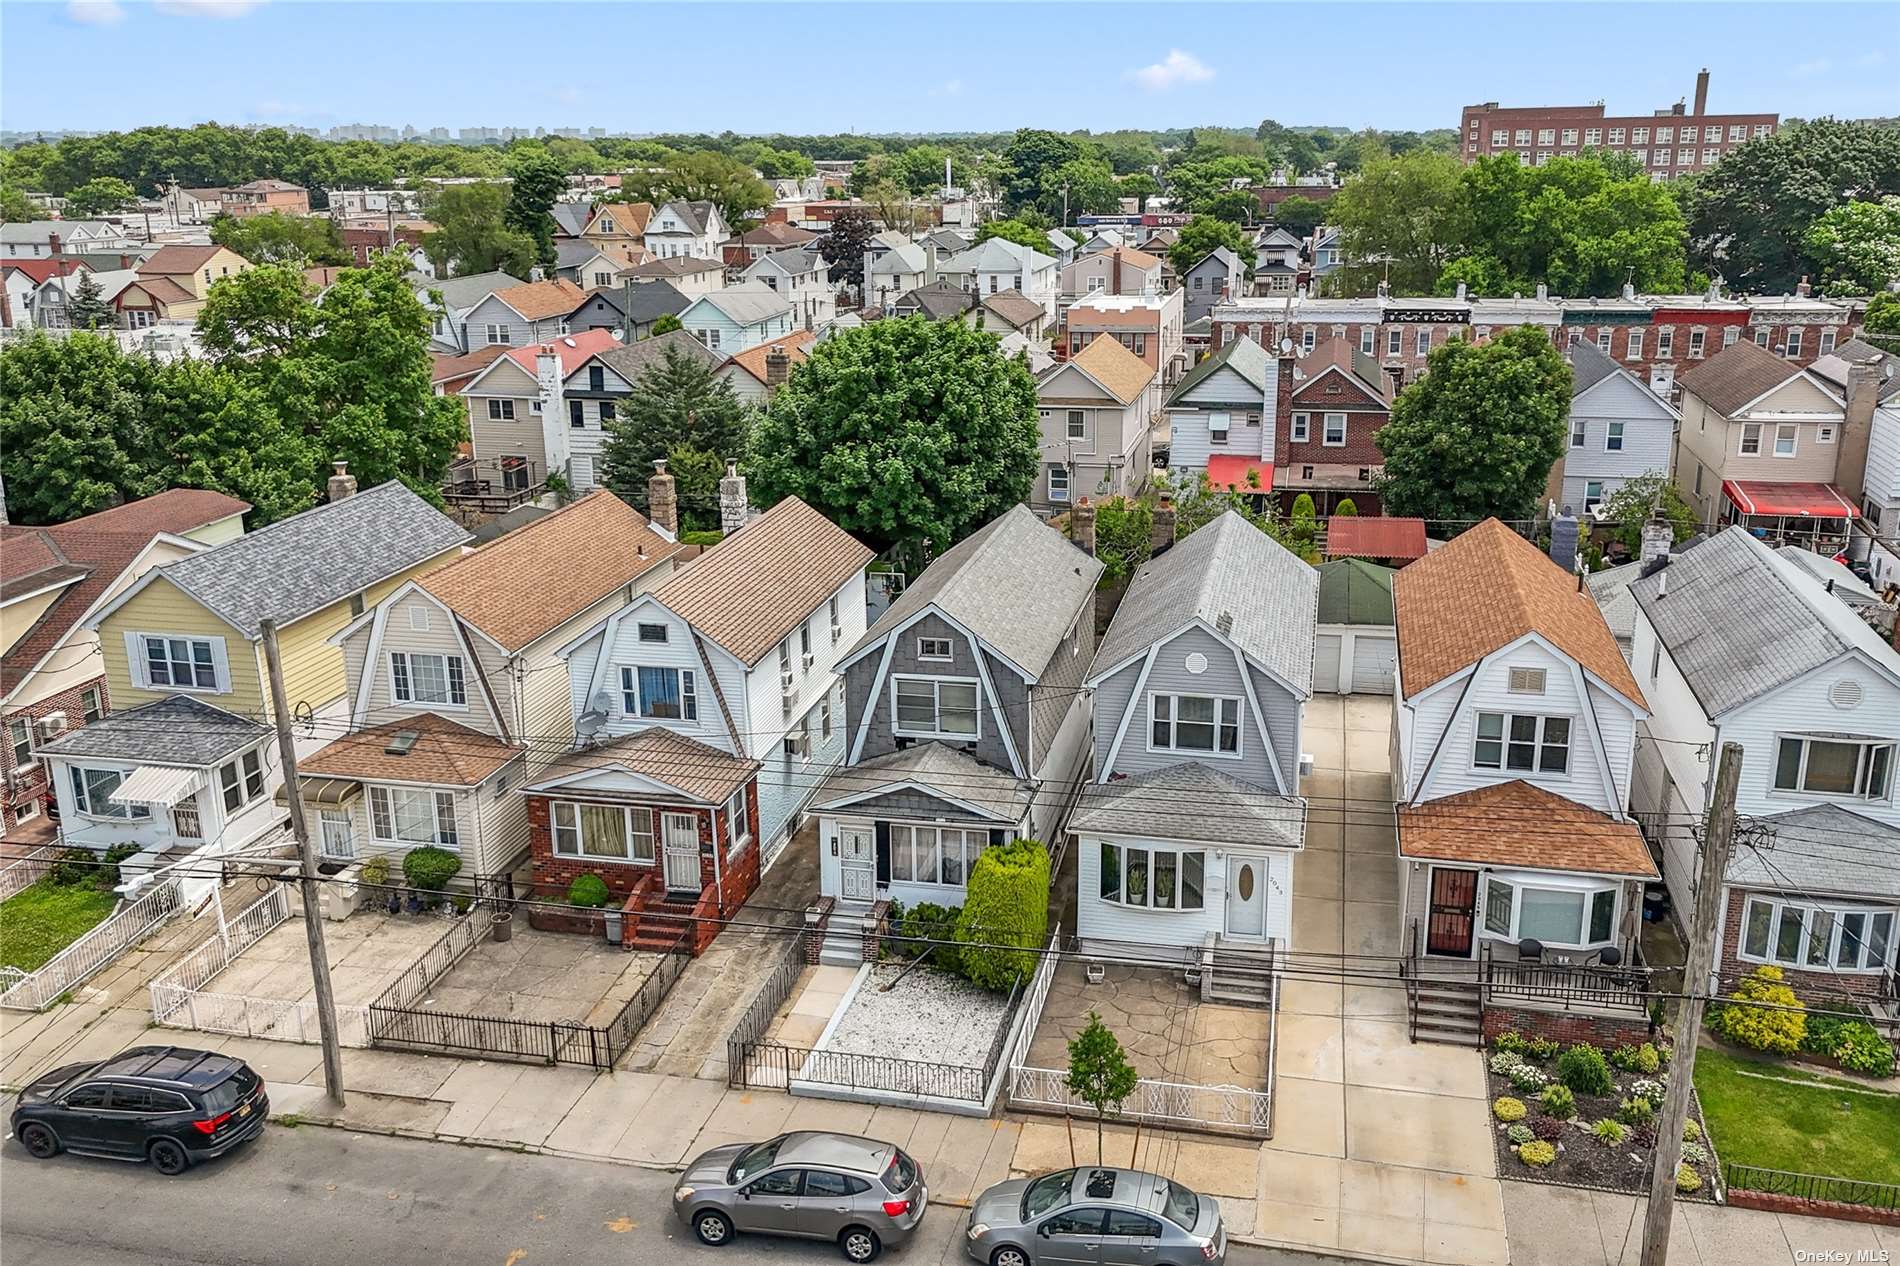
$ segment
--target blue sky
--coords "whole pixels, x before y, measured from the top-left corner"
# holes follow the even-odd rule
[[[204,121],[328,124],[599,126],[619,131],[956,131],[1034,126],[1103,128],[1280,122],[1411,128],[1456,126],[1462,105],[1492,99],[1518,105],[1606,102],[1612,113],[1657,109],[1691,93],[1698,68],[1712,69],[1711,109],[1850,116],[1900,113],[1900,63],[1878,32],[1900,30],[1900,4],[1175,4],[928,4],[338,3],[314,0],[6,0],[0,7],[0,127],[102,129]]]

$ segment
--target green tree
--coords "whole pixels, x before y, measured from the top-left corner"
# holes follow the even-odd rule
[[[1329,220],[1340,228],[1348,263],[1349,285],[1369,291],[1370,284],[1385,277],[1396,294],[1429,294],[1446,266],[1463,251],[1469,233],[1458,160],[1433,154],[1414,154],[1402,158],[1377,160],[1349,182],[1328,202]]]
[[[437,227],[423,235],[420,245],[440,276],[461,276],[499,270],[519,278],[527,278],[538,257],[538,247],[531,235],[508,226],[503,218],[511,197],[507,186],[495,181],[472,184],[433,186],[422,197],[423,215]]]
[[[353,254],[343,244],[339,228],[332,219],[309,216],[291,216],[276,211],[240,218],[220,214],[209,225],[212,241],[231,250],[251,263],[292,262],[308,265],[347,266],[354,262]]]
[[[556,255],[553,240],[554,223],[549,210],[568,186],[566,165],[548,153],[529,151],[511,165],[511,182],[509,199],[503,215],[503,222],[507,227],[530,237],[536,244],[538,258],[543,265],[553,265]]]
[[[67,193],[65,215],[77,219],[121,210],[136,203],[138,195],[136,190],[124,180],[113,176],[100,176],[92,179]]]
[[[654,462],[684,448],[711,457],[713,464],[711,522],[717,525],[716,490],[719,469],[725,460],[746,455],[754,421],[753,410],[737,397],[729,380],[715,375],[704,359],[670,347],[662,359],[648,366],[631,385],[631,394],[616,404],[615,415],[606,425],[601,454],[602,482],[630,505],[648,508],[646,482],[654,470]],[[700,472],[696,466],[685,473],[675,471],[682,506],[688,505],[686,481]],[[704,502],[694,510],[709,509]]]
[[[1051,245],[1046,228],[1036,227],[1021,217],[988,221],[979,228],[977,239],[978,243],[994,238],[999,238],[1049,254]]]
[[[1031,205],[1039,206],[1046,214],[1054,214],[1059,208],[1059,190],[1053,208],[1047,201],[1045,175],[1083,156],[1081,145],[1071,137],[1040,129],[1019,129],[1004,149],[1001,157],[1008,170],[1003,189],[1004,200],[1012,210]]]
[[[1291,195],[1280,202],[1274,207],[1271,217],[1273,223],[1298,237],[1304,238],[1310,235],[1316,227],[1326,222],[1327,204],[1299,195]]]
[[[1542,328],[1526,325],[1509,329],[1480,346],[1454,338],[1431,352],[1428,374],[1405,388],[1394,403],[1390,420],[1374,437],[1385,459],[1378,489],[1389,513],[1436,521],[1475,522],[1490,516],[1511,520],[1529,519],[1536,512],[1551,469],[1565,446],[1572,378],[1570,368]]]
[[[1246,486],[1215,488],[1204,470],[1192,482],[1176,483],[1158,475],[1154,495],[1169,495],[1175,504],[1177,539],[1185,537],[1227,513],[1235,513],[1282,544],[1288,544],[1287,527],[1278,517],[1268,488],[1260,486],[1258,475],[1250,471]]]
[[[1237,224],[1208,215],[1201,215],[1193,218],[1183,227],[1177,240],[1169,249],[1169,258],[1177,275],[1181,275],[1214,249],[1225,246],[1234,251],[1251,270],[1254,254],[1250,235]]]
[[[864,256],[877,229],[867,212],[856,209],[848,209],[835,216],[827,232],[819,240],[819,253],[829,266],[829,280],[861,287],[864,279]]]
[[[1145,171],[1137,171],[1118,179],[1118,194],[1124,198],[1136,198],[1138,211],[1145,211],[1148,200],[1161,192],[1161,185],[1152,175]]]
[[[1128,578],[1152,555],[1153,502],[1152,498],[1130,498],[1117,496],[1101,502],[1096,509],[1096,557],[1104,564],[1103,583],[1114,583]]]
[[[1120,211],[1121,190],[1109,165],[1099,159],[1079,158],[1043,172],[1043,205],[1055,213],[1060,213],[1065,206],[1070,217],[1080,214],[1106,214]]]
[[[1240,189],[1227,191],[1210,198],[1204,205],[1204,214],[1242,226],[1251,227],[1260,214],[1260,205],[1257,197],[1249,190]]]
[[[653,173],[629,173],[623,176],[623,192],[630,198],[643,198],[658,204],[669,200],[706,201],[716,204],[727,223],[735,226],[772,202],[772,190],[749,165],[714,150],[679,154],[671,163]]]
[[[1883,291],[1900,278],[1900,194],[1889,194],[1876,201],[1854,201],[1831,208],[1809,229],[1803,242],[1811,258],[1820,264],[1822,285],[1831,294],[1867,294]]]
[[[1104,1120],[1111,1110],[1118,1116],[1122,1105],[1138,1086],[1138,1075],[1118,1040],[1096,1012],[1091,1009],[1086,1026],[1068,1045],[1070,1061],[1065,1085],[1070,1092],[1095,1109],[1097,1123],[1098,1165],[1104,1162],[1103,1134]]]
[[[682,329],[683,326],[677,315],[668,313],[660,315],[652,324],[648,337],[652,337]]]
[[[960,943],[964,974],[978,985],[1001,993],[1034,973],[1046,934],[1052,864],[1046,846],[1035,840],[1019,839],[986,848],[969,869],[965,905],[957,919],[956,938]]]
[[[1181,164],[1168,169],[1167,180],[1171,196],[1177,208],[1196,213],[1210,212],[1216,199],[1226,194],[1245,191],[1250,186],[1265,182],[1270,175],[1270,165],[1263,160],[1234,155]]]
[[[999,354],[996,337],[959,322],[934,323],[917,316],[879,321],[819,342],[768,406],[754,439],[752,482],[763,505],[796,494],[880,552],[895,546],[913,576],[931,551],[943,551],[1028,495],[1039,467],[1041,438],[1035,381],[1022,362]]]
[[[1688,182],[1687,203],[1691,261],[1699,268],[1722,275],[1737,292],[1789,293],[1802,276],[1820,277],[1826,261],[1808,244],[1808,232],[1835,206],[1852,201],[1874,201],[1900,190],[1900,130],[1873,124],[1824,119],[1792,124],[1731,151],[1720,163]]]
[[[688,532],[718,530],[721,524],[719,505],[719,486],[725,470],[725,461],[716,453],[679,444],[666,452],[668,470],[675,478],[681,528]]]
[[[1864,328],[1867,333],[1877,335],[1900,335],[1900,295],[1890,291],[1884,291],[1871,297],[1867,304],[1864,322]]]
[[[0,185],[0,223],[22,223],[50,219],[44,210],[27,198],[24,192],[11,185]]]
[[[1652,472],[1626,481],[1604,501],[1598,519],[1611,525],[1612,536],[1634,557],[1640,553],[1642,528],[1659,505],[1672,530],[1672,543],[1684,542],[1698,529],[1697,513],[1687,502],[1672,480],[1660,473]]]
[[[68,320],[73,328],[87,330],[107,330],[113,327],[115,318],[112,307],[104,298],[102,289],[90,270],[82,268],[67,312]]]

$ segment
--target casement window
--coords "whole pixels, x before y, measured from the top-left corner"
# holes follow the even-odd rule
[[[1556,139],[1556,129],[1550,128],[1538,129],[1537,144],[1544,145],[1554,144]]]
[[[953,656],[952,639],[933,637],[919,637],[917,643],[917,654],[919,659],[934,660],[950,660]]]
[[[1658,127],[1655,132],[1655,140],[1660,144],[1666,144],[1673,143],[1675,128],[1671,127]]]
[[[742,786],[726,802],[725,808],[729,837],[728,849],[733,852],[750,837],[751,829],[746,788]]]
[[[1881,971],[1890,959],[1897,913],[1891,908],[1801,903],[1764,895],[1750,895],[1745,907],[1737,956],[1747,960],[1831,971]]]
[[[515,401],[511,399],[490,398],[487,402],[488,416],[490,421],[512,421],[515,417]]]
[[[973,680],[929,677],[896,676],[893,680],[893,733],[903,737],[938,738],[962,741],[980,737],[979,685]]]
[[[1896,743],[1890,740],[1854,740],[1783,735],[1777,738],[1777,755],[1773,785],[1775,791],[1877,801],[1888,800],[1892,787]]]
[[[1614,127],[1609,129],[1609,136],[1608,141],[1611,146],[1619,146],[1625,144],[1625,129],[1620,127]]]
[[[1777,424],[1772,455],[1777,458],[1791,458],[1797,456],[1799,425],[1791,423]]]
[[[1562,144],[1569,146],[1573,146],[1577,144],[1578,138],[1578,130],[1574,128],[1570,128],[1562,130]]]
[[[644,808],[554,801],[551,807],[551,835],[555,855],[603,861],[650,864],[656,859],[651,811]]]
[[[372,834],[377,841],[413,845],[433,845],[454,851],[459,849],[459,836],[455,816],[454,796],[449,792],[415,788],[372,786],[370,792]]]
[[[1567,772],[1570,752],[1569,740],[1571,721],[1568,717],[1480,712],[1478,716],[1472,763],[1474,768],[1561,774]]]
[[[222,648],[221,639],[139,635],[143,661],[143,680],[148,687],[190,690],[217,690],[221,688],[219,666]]]
[[[962,886],[981,852],[989,843],[989,832],[983,829],[972,830],[893,824],[890,828],[890,872],[892,881]]]
[[[1650,129],[1646,127],[1633,128],[1631,134],[1631,143],[1635,145],[1646,145],[1650,139]]]
[[[1484,930],[1488,934],[1513,940],[1534,939],[1549,947],[1582,948],[1609,944],[1615,939],[1619,887],[1614,881],[1579,879],[1528,873],[1501,872],[1485,875]]]
[[[1740,430],[1738,456],[1757,456],[1761,455],[1762,423],[1744,423]]]
[[[1623,450],[1624,444],[1626,423],[1619,421],[1608,422],[1605,446],[1607,452],[1618,452]]]
[[[1236,755],[1240,753],[1240,700],[1235,697],[1157,694],[1150,697],[1150,749]]]
[[[149,806],[142,804],[128,804],[111,801],[110,797],[127,776],[121,770],[93,768],[74,765],[69,767],[69,777],[76,809],[83,815],[98,818],[131,819],[146,819],[150,817]]]
[[[1069,472],[1065,466],[1051,466],[1048,471],[1048,488],[1050,502],[1068,502],[1070,495],[1070,485]]]
[[[1644,332],[1638,328],[1627,331],[1626,354],[1626,359],[1635,360],[1640,360],[1643,352]]]
[[[1166,910],[1200,910],[1204,907],[1206,854],[1204,850],[1130,845],[1104,841],[1100,842],[1098,896],[1103,901],[1133,907]]]
[[[227,815],[239,811],[263,796],[265,784],[264,773],[259,751],[245,752],[239,759],[222,764],[218,770],[218,780],[224,808]]]
[[[1323,446],[1332,447],[1343,447],[1346,442],[1347,414],[1340,412],[1328,412],[1323,415]]]
[[[1510,133],[1505,130],[1494,130],[1492,134],[1491,141],[1493,147],[1502,147],[1507,146],[1511,143],[1510,138]]]
[[[1600,146],[1602,139],[1602,128],[1589,128],[1584,131],[1584,144],[1588,146]]]
[[[12,751],[15,767],[22,767],[32,763],[33,759],[32,739],[30,722],[24,718],[11,718],[6,723],[7,739]]]
[[[399,703],[465,707],[467,703],[465,663],[462,657],[451,655],[393,652],[390,656],[393,699]]]
[[[626,715],[646,718],[697,721],[696,671],[664,667],[641,666],[620,668],[622,706]]]
[[[1290,438],[1297,442],[1304,442],[1309,439],[1310,423],[1310,415],[1303,412],[1295,412],[1292,417]]]

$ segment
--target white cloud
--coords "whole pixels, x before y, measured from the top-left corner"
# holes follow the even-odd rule
[[[1147,91],[1156,92],[1165,91],[1184,84],[1205,82],[1215,77],[1216,72],[1190,53],[1177,49],[1171,49],[1162,61],[1126,72],[1124,78],[1131,80]]]
[[[126,16],[124,8],[115,0],[71,0],[66,9],[66,15],[69,21],[83,25],[97,26],[118,25]]]
[[[201,17],[221,19],[232,19],[246,16],[262,5],[263,0],[155,0],[154,9],[163,15],[183,17]]]
[[[1824,73],[1831,68],[1832,64],[1830,59],[1824,57],[1801,62],[1793,66],[1793,71],[1797,76],[1810,77]]]
[[[963,83],[960,78],[953,77],[929,89],[927,94],[933,97],[952,97],[959,96],[963,90]]]

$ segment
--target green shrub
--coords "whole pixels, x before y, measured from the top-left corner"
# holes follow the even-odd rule
[[[1508,1077],[1513,1070],[1523,1066],[1523,1061],[1520,1055],[1514,1052],[1500,1050],[1493,1054],[1489,1062],[1490,1070],[1494,1073]]]
[[[1529,1040],[1527,1044],[1527,1054],[1533,1059],[1540,1061],[1546,1061],[1556,1056],[1560,1048],[1560,1044],[1553,1039],[1535,1038]]]
[[[1607,1052],[1607,1059],[1612,1066],[1620,1070],[1634,1071],[1636,1056],[1636,1048],[1632,1045],[1625,1044]]]
[[[1523,1101],[1509,1096],[1501,1096],[1493,1102],[1493,1113],[1498,1121],[1508,1123],[1523,1121],[1529,1111]]]
[[[1807,1019],[1801,1046],[1801,1051],[1832,1057],[1838,1045],[1841,1031],[1849,1021],[1842,1018],[1830,1015],[1809,1015]]]
[[[1683,1139],[1684,1143],[1700,1141],[1702,1135],[1702,1126],[1693,1118],[1685,1118],[1683,1132]]]
[[[1514,1089],[1523,1094],[1536,1094],[1551,1083],[1551,1078],[1540,1070],[1528,1064],[1520,1064],[1505,1074],[1512,1084]]]
[[[1895,1071],[1895,1057],[1892,1045],[1868,1024],[1862,1021],[1851,1021],[1840,1028],[1837,1048],[1832,1052],[1844,1070],[1882,1078],[1891,1077]]]
[[[1540,1098],[1542,1109],[1547,1115],[1561,1119],[1572,1118],[1576,1113],[1575,1099],[1572,1091],[1567,1085],[1555,1084],[1544,1089]]]
[[[929,902],[922,902],[903,912],[901,919],[893,914],[892,922],[902,940],[896,950],[903,956],[912,959],[927,955],[931,966],[947,971],[962,973],[961,948],[956,942],[957,923],[962,907],[940,905]],[[934,946],[919,943],[925,941],[945,942]]]
[[[1505,1031],[1497,1036],[1491,1044],[1496,1051],[1523,1054],[1528,1048],[1528,1040],[1515,1031]]]
[[[1715,1009],[1710,1024],[1720,1036],[1741,1046],[1774,1054],[1793,1054],[1801,1048],[1807,1025],[1805,1009],[1793,990],[1784,983],[1781,968],[1763,964],[1741,980],[1732,996],[1737,1002]],[[1767,1003],[1771,1006],[1747,1005],[1752,1003]]]
[[[1521,1122],[1512,1124],[1506,1128],[1506,1136],[1512,1144],[1521,1144],[1529,1142],[1536,1138],[1535,1130]]]
[[[127,842],[114,845],[107,849],[103,857],[103,865],[96,867],[93,882],[101,891],[109,891],[117,887],[121,881],[120,863],[142,851],[142,845]]]
[[[1640,1098],[1626,1098],[1621,1101],[1618,1117],[1621,1122],[1633,1127],[1645,1126],[1652,1123],[1655,1115],[1655,1107],[1649,1100]]]
[[[1577,1094],[1594,1095],[1606,1095],[1614,1092],[1614,1082],[1602,1051],[1587,1043],[1570,1046],[1558,1059],[1557,1074],[1559,1080]]]
[[[1591,1127],[1592,1134],[1606,1146],[1615,1147],[1623,1143],[1627,1133],[1625,1126],[1615,1120],[1605,1119],[1597,1122]]]
[[[462,862],[456,854],[434,846],[423,846],[409,851],[402,859],[403,873],[410,886],[427,891],[441,891],[460,870]]]
[[[956,923],[956,939],[962,942],[961,957],[964,974],[977,985],[1003,992],[1034,972],[1046,933],[1051,871],[1049,852],[1041,842],[1023,839],[985,848],[971,867],[966,890],[966,903]]]
[[[1557,1153],[1554,1143],[1540,1140],[1522,1144],[1518,1149],[1519,1159],[1528,1165],[1538,1168],[1547,1167],[1555,1161]]]
[[[363,863],[360,872],[362,882],[372,886],[383,886],[387,884],[390,871],[390,865],[387,856],[377,855]]]
[[[50,883],[61,886],[69,886],[92,883],[100,868],[100,855],[93,850],[82,847],[70,847],[60,851],[48,869],[46,878]]]
[[[1334,516],[1351,517],[1358,515],[1356,505],[1352,498],[1348,497],[1340,499],[1333,511]]]
[[[1653,1076],[1661,1070],[1664,1061],[1661,1050],[1654,1043],[1646,1042],[1637,1048],[1636,1070],[1647,1076]]]
[[[1708,1150],[1700,1142],[1683,1142],[1680,1153],[1682,1161],[1699,1166],[1707,1164],[1710,1158]]]
[[[598,874],[586,873],[576,876],[568,890],[567,900],[570,905],[582,908],[599,908],[608,904],[611,894],[605,882]]]
[[[1692,1166],[1685,1164],[1679,1167],[1676,1180],[1676,1188],[1678,1192],[1686,1194],[1699,1191],[1703,1184],[1702,1179],[1698,1173]]]

